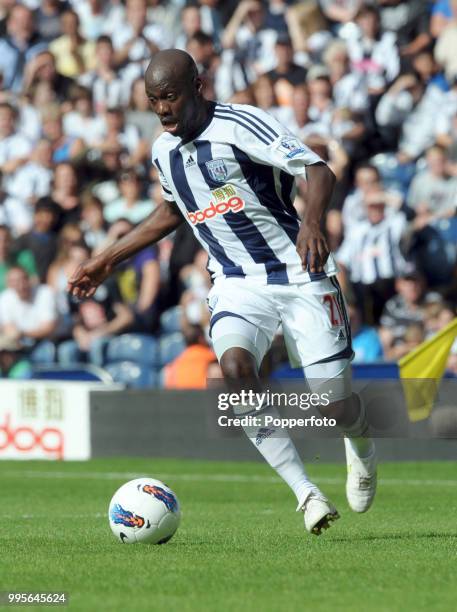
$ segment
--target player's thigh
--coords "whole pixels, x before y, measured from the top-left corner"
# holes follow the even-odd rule
[[[343,296],[336,279],[332,278],[326,278],[321,280],[304,284],[291,286],[290,291],[285,295],[281,318],[284,337],[292,367],[305,368],[312,364],[329,362],[339,359],[351,359],[353,355],[349,323]]]
[[[258,368],[269,348],[279,323],[279,316],[272,296],[265,286],[249,286],[246,280],[227,279],[226,281],[217,283],[211,290],[208,296],[208,304],[211,312],[210,331],[213,348],[219,361],[227,350],[237,347],[247,350],[254,355]]]

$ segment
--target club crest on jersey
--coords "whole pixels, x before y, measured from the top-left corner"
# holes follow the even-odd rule
[[[208,172],[210,176],[214,181],[224,183],[228,175],[228,170],[225,163],[224,159],[216,159],[205,162]]]
[[[286,157],[290,159],[302,153],[306,150],[301,142],[297,138],[290,136],[282,137],[277,146],[278,150]]]

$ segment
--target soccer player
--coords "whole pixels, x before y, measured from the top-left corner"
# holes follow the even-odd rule
[[[69,281],[69,289],[76,298],[90,297],[119,263],[173,231],[184,221],[190,224],[197,238],[209,254],[208,267],[214,283],[208,297],[211,314],[211,333],[213,345],[229,388],[236,389],[248,381],[258,386],[258,369],[281,323],[292,366],[302,367],[308,380],[317,382],[314,388],[323,389],[326,381],[332,385],[332,403],[319,409],[323,415],[334,419],[343,431],[348,467],[346,490],[349,505],[355,512],[364,512],[370,507],[376,491],[376,461],[374,445],[367,433],[368,428],[364,407],[351,390],[351,367],[352,351],[349,325],[341,291],[335,277],[337,270],[320,229],[322,216],[332,193],[335,178],[325,163],[268,114],[248,105],[227,105],[205,100],[196,65],[187,53],[173,49],[156,52],[145,74],[146,92],[154,111],[159,117],[165,132],[153,143],[152,159],[159,172],[165,201],[131,232],[101,253],[80,266]],[[286,432],[276,435],[248,425],[244,430],[266,460],[294,491],[308,532],[318,534],[339,516],[335,507],[308,478],[294,444]],[[301,223],[293,206],[295,175],[307,178],[307,199],[305,216]],[[235,406],[235,414],[244,415],[252,412],[252,406]],[[275,406],[266,406],[262,414],[278,415]]]

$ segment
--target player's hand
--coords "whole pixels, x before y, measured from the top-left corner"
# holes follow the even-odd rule
[[[68,290],[71,295],[77,298],[87,298],[93,296],[97,288],[112,272],[112,265],[101,255],[90,259],[78,266],[68,281]]]
[[[319,226],[311,226],[303,222],[297,238],[296,249],[302,263],[303,270],[308,272],[315,273],[322,272],[329,255],[329,249],[325,239]]]

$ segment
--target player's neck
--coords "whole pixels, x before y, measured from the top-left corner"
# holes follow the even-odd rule
[[[215,103],[211,101],[205,100],[199,109],[198,115],[194,125],[191,131],[181,139],[183,143],[189,142],[193,140],[199,136],[208,126],[213,118]]]

